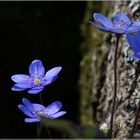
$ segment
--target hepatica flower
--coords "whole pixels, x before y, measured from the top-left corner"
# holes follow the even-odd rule
[[[130,19],[128,18],[126,14],[122,13],[119,13],[115,15],[112,21],[111,21],[106,17],[101,14],[97,13],[94,13],[93,16],[94,20],[100,24],[97,24],[93,22],[89,21],[90,24],[99,29],[103,31],[109,32],[117,34],[123,34],[135,32],[139,30],[140,30],[140,20],[135,22],[136,23],[132,23]]]
[[[128,34],[126,35],[127,39],[128,42],[133,51],[133,58],[137,60],[140,60],[140,31],[136,32],[136,34]]]
[[[11,79],[16,83],[12,88],[13,91],[22,91],[27,89],[29,94],[36,94],[42,91],[46,85],[48,85],[55,81],[58,76],[58,73],[61,71],[62,67],[55,67],[51,69],[45,73],[45,70],[43,65],[41,61],[39,60],[36,60],[32,61],[32,62],[29,67],[29,75],[23,74],[17,74],[12,76]]]
[[[58,111],[60,110],[62,106],[61,102],[57,101],[56,101],[52,103],[46,107],[43,106],[43,105],[35,103],[31,103],[28,99],[24,98],[22,99],[23,105],[21,104],[18,105],[18,107],[24,114],[28,116],[24,121],[27,123],[40,122],[40,116],[42,116],[46,117],[50,119],[55,119],[65,114],[67,112],[63,111]]]

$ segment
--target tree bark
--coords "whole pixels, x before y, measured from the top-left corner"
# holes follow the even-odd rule
[[[83,22],[81,30],[83,34],[84,40],[81,46],[81,51],[83,55],[82,60],[80,64],[81,73],[79,81],[80,92],[81,98],[80,106],[81,116],[80,121],[81,119],[81,124],[89,125],[93,125],[96,120],[101,128],[105,126],[104,130],[109,129],[112,104],[112,98],[114,90],[113,61],[114,57],[115,41],[115,35],[99,31],[90,25],[84,25],[89,20],[93,20],[91,15],[95,12],[101,13],[110,18],[112,18],[116,13],[120,12],[124,12],[133,20],[131,21],[136,21],[140,16],[140,2],[136,0],[130,0],[132,1],[100,2],[87,2],[87,8],[84,21]],[[128,137],[130,132],[132,128],[135,117],[136,109],[137,109],[140,96],[140,62],[136,61],[131,58],[132,52],[124,36],[122,36],[119,43],[118,54],[118,58],[117,62],[118,66],[117,74],[118,72],[117,83],[118,83],[117,94],[116,111],[114,117],[114,125],[113,134],[115,138],[123,138]],[[140,138],[137,130],[134,137]],[[102,10],[97,10],[99,8]]]

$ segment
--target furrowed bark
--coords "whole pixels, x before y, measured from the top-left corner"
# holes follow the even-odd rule
[[[91,15],[95,12],[101,13],[110,18],[112,18],[116,13],[120,12],[124,12],[131,18],[133,22],[140,18],[140,1],[130,0],[132,1],[123,1],[109,2],[105,1],[100,3],[97,8],[97,2],[88,2],[84,21],[83,22],[81,30],[83,34],[84,40],[81,46],[81,50],[83,57],[80,65],[81,71],[79,82],[80,93],[81,101],[80,107],[81,113],[81,124],[90,125],[94,124],[95,120],[101,127],[104,123],[107,125],[106,129],[109,129],[110,123],[111,109],[112,103],[112,99],[114,88],[113,65],[113,58],[115,46],[115,35],[103,32],[96,29],[90,25],[84,25],[89,20],[93,20]],[[140,97],[140,62],[132,60],[131,57],[132,51],[128,45],[127,41],[126,41],[125,37],[121,37],[118,50],[118,72],[117,83],[118,81],[117,93],[116,110],[114,118],[114,123],[113,134],[115,138],[123,138],[128,137],[133,125]],[[134,138],[140,138],[138,131],[139,120]],[[93,9],[96,7],[97,9]]]

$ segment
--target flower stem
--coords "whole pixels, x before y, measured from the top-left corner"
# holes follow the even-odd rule
[[[116,35],[116,42],[114,56],[114,93],[113,97],[112,110],[111,114],[110,127],[110,138],[112,138],[113,126],[113,120],[115,111],[115,107],[117,92],[117,54],[118,50],[119,42],[120,35]]]
[[[37,124],[37,129],[36,138],[39,139],[40,139],[41,129],[41,123],[39,121]]]
[[[41,129],[42,127],[40,122],[38,122],[37,127],[37,129],[36,138],[39,139],[41,134]],[[43,101],[41,93],[39,95],[41,105],[43,105]]]
[[[140,111],[140,99],[139,101],[138,108],[137,109],[135,118],[133,126],[131,132],[129,136],[129,138],[132,138],[134,134],[137,123],[139,117]]]
[[[39,94],[40,98],[40,102],[43,106],[43,99],[41,93]]]
[[[39,122],[37,128],[37,137],[39,140],[40,136],[42,127],[41,122]],[[43,99],[41,93],[40,94],[40,102],[42,106],[43,104]],[[47,128],[47,132],[50,139],[52,137],[50,132],[49,128]]]

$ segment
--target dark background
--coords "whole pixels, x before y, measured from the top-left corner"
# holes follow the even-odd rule
[[[79,48],[82,38],[80,35],[80,25],[83,19],[86,5],[86,2],[0,2],[0,53],[1,51],[0,60],[0,84],[0,129],[0,138],[36,138],[36,123],[30,124],[24,123],[25,116],[17,107],[18,104],[21,103],[22,98],[25,97],[29,99],[30,101],[38,103],[39,101],[39,94],[35,95],[29,95],[26,91],[22,92],[17,92],[11,91],[11,87],[12,87],[14,83],[11,79],[11,76],[19,73],[28,74],[28,68],[31,62],[35,59],[40,59],[43,63],[46,70],[47,70],[56,66],[62,66],[62,70],[60,74],[58,79],[51,85],[46,87],[42,94],[45,107],[46,106],[56,100],[60,100],[63,104],[62,110],[66,110],[67,114],[61,118],[71,120],[77,123],[79,122],[79,98],[78,89],[79,67],[79,62],[81,58]],[[53,137],[60,137],[58,135],[53,132]],[[47,134],[42,133],[42,137],[47,137]]]

